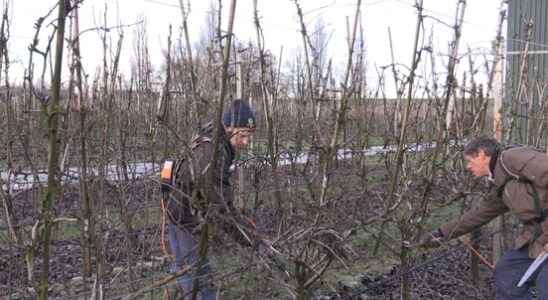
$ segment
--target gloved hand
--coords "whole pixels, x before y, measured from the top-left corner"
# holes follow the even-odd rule
[[[426,249],[438,247],[440,246],[444,236],[440,228],[429,233],[422,237],[419,243],[419,247],[422,248]]]
[[[277,249],[273,247],[273,243],[271,240],[265,239],[260,239],[260,244],[263,248],[264,254],[268,257],[272,257],[276,254],[281,254]]]

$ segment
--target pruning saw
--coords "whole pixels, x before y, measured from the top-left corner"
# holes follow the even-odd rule
[[[522,287],[532,275],[542,264],[548,257],[548,252],[544,251],[538,256],[528,268],[517,285],[517,287]]]

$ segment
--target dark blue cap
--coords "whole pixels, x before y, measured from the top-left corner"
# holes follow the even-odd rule
[[[247,128],[254,129],[256,126],[256,121],[254,113],[246,102],[240,99],[238,99],[233,101],[228,110],[224,113],[223,118],[223,123],[226,127],[241,128]]]

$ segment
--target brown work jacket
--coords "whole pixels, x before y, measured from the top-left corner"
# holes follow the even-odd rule
[[[548,207],[548,155],[532,148],[524,147],[518,147],[502,151],[498,157],[490,178],[492,183],[490,191],[477,207],[465,213],[458,218],[440,227],[445,239],[451,239],[467,233],[475,228],[485,224],[494,218],[508,211],[512,212],[522,223],[519,234],[515,242],[516,250],[528,245],[529,257],[536,258],[543,250],[544,245],[548,243],[548,218],[540,221],[539,211],[535,204],[533,185],[537,191],[540,207],[546,214]]]

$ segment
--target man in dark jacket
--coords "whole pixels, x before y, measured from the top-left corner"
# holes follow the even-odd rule
[[[548,250],[548,155],[535,149],[527,147],[514,147],[504,150],[500,150],[500,145],[495,139],[481,137],[473,140],[464,147],[464,157],[467,162],[467,169],[476,177],[488,176],[491,186],[488,196],[474,209],[467,212],[457,219],[443,225],[423,239],[421,244],[426,247],[435,246],[442,242],[465,234],[480,226],[484,225],[494,218],[509,211],[513,213],[522,223],[521,231],[515,242],[515,248],[506,252],[497,263],[495,270],[495,277],[496,299],[503,300],[509,300],[532,299],[530,284],[536,284],[539,299],[548,300],[548,264],[544,263],[532,277],[527,284],[521,287],[517,287],[518,282],[536,257]]]
[[[223,127],[220,133],[218,150],[213,149],[213,126],[209,124],[202,128],[200,133],[194,137],[190,146],[190,153],[174,166],[174,189],[170,194],[167,210],[170,222],[168,235],[172,253],[176,260],[172,268],[173,273],[180,270],[185,266],[190,266],[198,262],[198,246],[200,229],[206,221],[213,222],[213,226],[222,229],[241,245],[248,246],[254,246],[258,240],[250,223],[240,216],[233,206],[233,194],[230,181],[236,151],[247,147],[256,126],[255,117],[249,106],[243,100],[235,100],[223,117]],[[207,259],[198,274],[202,283],[199,288],[203,300],[216,299],[216,292],[213,286],[209,264]],[[187,297],[192,293],[194,271],[178,278],[178,283]],[[208,172],[214,167],[214,181],[210,183]],[[218,157],[217,164],[213,165],[214,151],[218,151]]]

